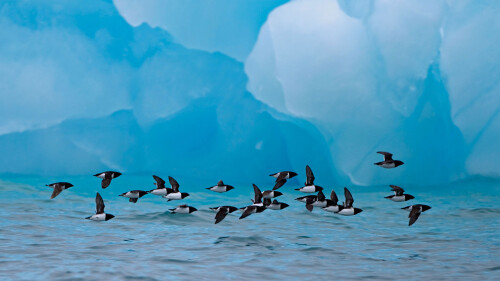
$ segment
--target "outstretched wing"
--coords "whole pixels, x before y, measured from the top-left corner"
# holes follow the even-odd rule
[[[260,189],[254,184],[253,185],[255,195],[254,198],[254,203],[261,203],[262,197],[262,193]]]
[[[166,182],[161,178],[155,175],[153,175],[154,180],[156,181],[156,185],[157,189],[163,189],[165,188],[165,184]]]
[[[175,192],[179,192],[179,185],[177,181],[173,178],[169,176],[168,179],[169,177],[169,181],[171,185],[173,191]]]
[[[217,213],[215,217],[215,224],[217,224],[223,220],[226,216],[228,213],[228,208],[221,207]]]
[[[285,178],[281,178],[283,179],[276,180],[276,183],[272,190],[276,190],[283,186],[287,181]]]
[[[103,189],[107,188],[110,184],[111,182],[111,178],[103,178],[102,183],[101,181],[101,185]]]
[[[331,202],[332,200],[335,204],[336,206],[338,202],[338,198],[334,190],[332,188],[332,191],[330,196]]]
[[[317,201],[324,201],[326,198],[323,192],[321,191],[319,191],[317,195]]]
[[[410,226],[416,222],[420,215],[421,214],[420,209],[421,208],[413,207],[409,215],[410,220],[409,221],[409,226]]]
[[[403,195],[404,191],[405,190],[401,188],[401,187],[393,185],[391,185],[389,186],[393,189],[391,190],[394,191],[396,196],[400,196]]]
[[[100,194],[97,191],[96,198],[96,214],[103,214],[105,206],[102,198]]]
[[[55,184],[54,185],[54,189],[50,199],[53,199],[54,198],[61,193],[63,189],[61,184],[57,183]]]
[[[255,206],[248,206],[244,211],[242,215],[241,215],[239,219],[243,219],[243,218],[247,217],[253,213],[256,208]]]
[[[345,197],[345,207],[348,208],[352,207],[354,201],[352,195],[349,190],[345,187],[344,189]]]
[[[306,166],[306,181],[305,185],[307,186],[314,185],[314,182],[315,178],[313,173],[311,169],[307,164]]]
[[[388,152],[378,151],[377,153],[384,155],[384,161],[387,161],[392,160],[392,155],[394,155]]]

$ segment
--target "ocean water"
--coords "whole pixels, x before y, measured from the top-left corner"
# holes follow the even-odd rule
[[[132,189],[153,190],[153,179],[149,176],[123,176],[112,181],[110,188],[100,189],[100,180],[91,176],[62,178],[20,177],[0,177],[0,280],[189,280],[248,280],[253,279],[276,280],[404,280],[500,280],[500,182],[481,178],[446,185],[432,186],[404,186],[407,192],[417,198],[408,202],[396,203],[383,198],[392,193],[387,186],[349,187],[355,199],[355,206],[365,210],[357,216],[344,217],[316,209],[310,214],[301,203],[292,199],[305,195],[292,189],[300,186],[299,180],[292,180],[279,190],[286,194],[277,199],[292,205],[283,211],[270,210],[239,220],[240,211],[229,215],[219,225],[214,225],[214,214],[208,207],[223,205],[246,206],[254,195],[251,183],[235,184],[236,189],[222,195],[203,189],[215,183],[186,183],[180,178],[181,191],[192,193],[186,200],[168,202],[163,198],[147,194],[136,205],[117,195]],[[106,212],[114,214],[115,218],[106,222],[96,222],[83,219],[95,212],[95,191],[100,192],[106,204]],[[422,214],[414,226],[408,227],[408,212],[399,209],[410,204],[428,204],[433,208]],[[57,181],[68,181],[76,185],[50,200],[52,190],[44,185]],[[170,214],[168,209],[183,203],[196,207],[199,211],[189,215]],[[339,199],[343,200],[342,186],[335,186]],[[327,196],[333,186],[325,186]],[[270,177],[268,188],[274,183]]]

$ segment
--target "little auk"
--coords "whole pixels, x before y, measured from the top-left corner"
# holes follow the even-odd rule
[[[413,225],[417,220],[422,212],[424,212],[430,209],[431,209],[431,207],[427,205],[420,204],[416,204],[414,205],[408,206],[401,209],[403,209],[409,211],[410,211],[409,218],[409,226]]]
[[[266,208],[267,207],[261,206],[251,205],[246,207],[240,208],[243,212],[239,219],[242,219],[247,217],[251,215],[251,214],[263,212]]]
[[[327,202],[326,206],[322,208],[323,210],[336,213],[340,211],[340,207],[338,204],[338,198],[334,190],[333,189],[330,196],[330,200],[327,200]]]
[[[414,199],[414,196],[408,194],[404,194],[404,189],[398,186],[392,185],[390,185],[392,191],[396,192],[394,193],[396,194],[384,197],[393,201],[398,202],[408,201],[409,200]]]
[[[175,208],[171,209],[169,209],[173,214],[177,213],[184,214],[189,214],[194,212],[198,210],[196,208],[183,204],[185,205],[180,205]]]
[[[283,195],[284,194],[278,191],[271,190],[267,190],[262,193],[262,198],[266,199],[270,199],[278,197]]]
[[[378,162],[373,164],[384,168],[394,168],[400,166],[404,164],[402,161],[398,160],[393,160],[392,157],[393,154],[386,152],[379,151],[378,153],[384,155],[384,161]]]
[[[217,184],[217,185],[210,187],[206,188],[206,189],[220,193],[226,192],[235,188],[233,186],[224,184],[222,180],[220,180]]]
[[[253,202],[253,206],[263,206],[262,199],[263,196],[261,190],[254,184],[253,183],[254,193],[254,199],[251,201]]]
[[[306,179],[305,186],[297,189],[294,189],[305,193],[314,193],[323,190],[323,188],[319,186],[314,185],[314,182],[315,178],[313,173],[311,169],[307,164],[306,167]]]
[[[358,214],[358,213],[362,212],[362,210],[358,208],[354,208],[353,205],[354,201],[352,195],[348,189],[344,187],[345,201],[343,205],[337,213],[341,215],[349,216]]]
[[[216,209],[217,211],[217,213],[215,217],[215,224],[217,224],[223,220],[227,215],[228,214],[233,212],[237,210],[237,208],[232,206],[220,206],[222,207],[210,208],[212,209]]]
[[[88,217],[85,219],[88,219],[96,221],[106,221],[111,219],[114,218],[114,215],[105,213],[104,210],[105,206],[102,198],[100,194],[97,191],[95,202],[96,200],[96,214]]]
[[[50,199],[52,199],[59,195],[62,191],[62,190],[67,189],[74,186],[70,183],[66,182],[59,182],[46,185],[54,189]]]
[[[294,200],[296,200],[303,203],[307,203],[309,201],[307,200],[312,201],[313,201],[317,199],[317,195],[309,195],[305,196],[299,197]]]
[[[327,203],[326,198],[322,191],[319,191],[315,200],[311,199],[306,200],[306,209],[311,212],[312,212],[314,206],[324,208],[322,207],[326,207]]]
[[[122,196],[128,198],[129,198],[129,202],[136,203],[138,199],[147,194],[149,193],[147,191],[137,190],[133,190],[121,194],[118,196]]]
[[[162,196],[166,195],[171,192],[172,192],[172,189],[170,188],[166,188],[165,185],[166,182],[161,178],[155,175],[153,175],[155,182],[156,189],[151,190],[148,192],[155,195]]]
[[[169,181],[171,185],[171,189],[169,191],[167,188],[167,194],[163,196],[165,198],[169,200],[167,201],[176,200],[180,200],[185,198],[189,196],[189,193],[181,193],[179,190],[179,185],[177,181],[173,178],[169,176]]]
[[[121,173],[113,171],[107,171],[105,172],[100,173],[93,175],[95,176],[102,179],[101,185],[103,189],[107,188],[110,184],[112,179],[119,177],[121,175],[122,175]]]
[[[264,199],[264,203],[263,203],[266,208],[272,210],[281,210],[286,208],[290,206],[289,205],[285,203],[281,202],[278,202],[276,199],[271,202],[271,200],[269,199]]]
[[[280,172],[269,175],[276,178],[275,187],[274,185],[273,190],[276,190],[283,186],[287,181],[287,179],[293,178],[293,177],[297,176],[297,173],[289,171],[282,171],[284,172]]]

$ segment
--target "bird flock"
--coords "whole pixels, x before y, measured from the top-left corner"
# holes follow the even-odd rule
[[[229,214],[239,210],[243,212],[238,219],[243,219],[253,214],[262,212],[266,210],[282,210],[288,207],[287,203],[279,202],[276,198],[284,194],[278,190],[289,180],[298,174],[291,171],[283,171],[269,175],[275,178],[275,184],[272,190],[262,191],[253,183],[254,195],[251,205],[240,208],[229,206],[210,207],[210,209],[216,212],[215,219],[215,224],[219,223]],[[339,199],[333,188],[330,194],[330,199],[326,198],[323,192],[324,188],[315,184],[315,177],[310,167],[306,164],[306,179],[304,186],[295,190],[305,193],[316,193],[316,194],[299,197],[294,200],[304,203],[307,210],[312,212],[315,207],[343,216],[351,216],[361,213],[362,209],[353,206],[354,200],[350,191],[344,186],[344,195],[345,199],[342,204],[338,204]],[[168,201],[184,199],[190,195],[179,190],[180,185],[172,176],[168,177],[170,187],[166,187],[166,182],[160,177],[153,175],[156,188],[149,191],[139,190],[132,190],[118,195],[128,198],[130,202],[135,203],[146,194],[151,194],[163,197]],[[97,191],[96,198],[96,214],[85,218],[96,221],[106,221],[115,217],[111,214],[105,213],[105,205],[101,196]],[[413,225],[422,213],[432,208],[422,204],[415,204],[400,209],[409,210],[409,226]],[[414,199],[412,195],[404,193],[404,189],[395,185],[389,185],[394,194],[384,198],[397,202],[402,202]],[[404,164],[401,160],[393,160],[391,153],[381,151],[376,153],[384,155],[384,160],[373,164],[387,169],[395,168]],[[104,189],[108,187],[113,179],[123,175],[115,171],[107,171],[93,175],[102,179],[100,186]],[[52,199],[59,195],[62,191],[73,186],[70,182],[58,182],[46,185],[53,188]],[[219,193],[227,192],[235,188],[220,180],[217,184],[205,189]],[[184,204],[168,210],[172,213],[189,214],[198,210],[194,207]]]

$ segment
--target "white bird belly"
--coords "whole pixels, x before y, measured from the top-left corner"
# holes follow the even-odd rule
[[[171,193],[164,196],[162,197],[172,200],[181,200],[182,198],[182,196],[180,192],[175,192],[177,193]]]

